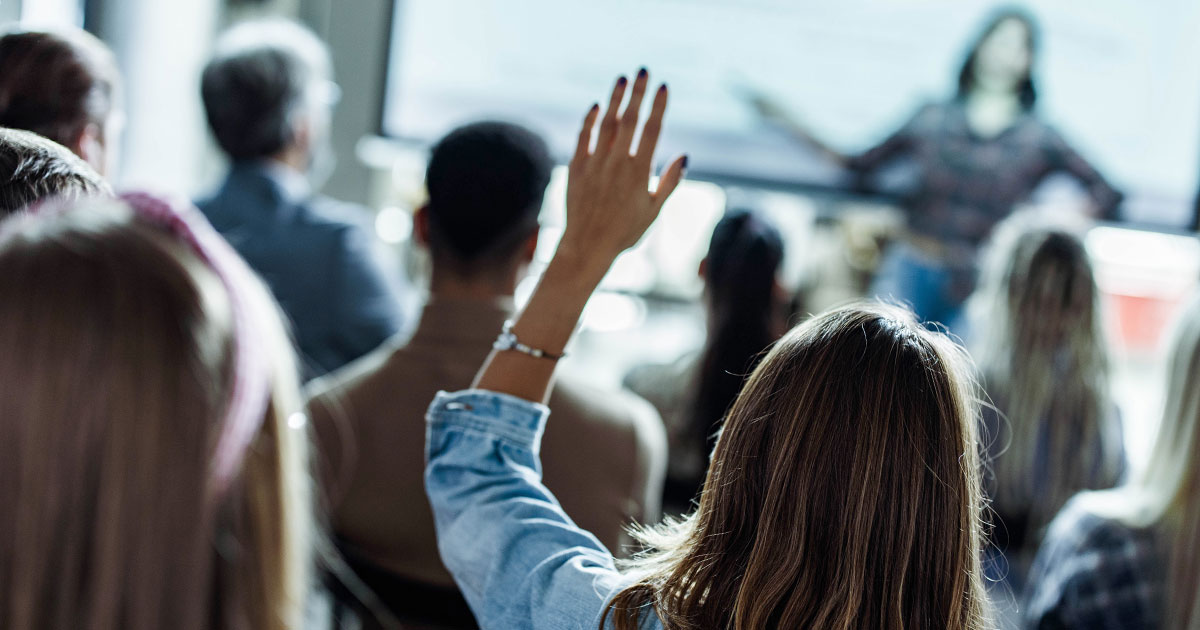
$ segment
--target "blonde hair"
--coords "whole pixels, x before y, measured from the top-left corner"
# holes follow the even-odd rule
[[[1132,476],[1129,483],[1117,489],[1083,494],[1079,500],[1084,509],[1103,517],[1115,519],[1132,528],[1152,529],[1166,559],[1164,612],[1161,616],[1164,630],[1200,630],[1200,555],[1195,551],[1200,542],[1200,386],[1200,299],[1194,299],[1187,307],[1169,339],[1166,403],[1162,420],[1146,468]]]
[[[976,436],[977,411],[967,356],[945,337],[923,330],[908,312],[867,302],[834,310],[810,319],[780,340],[757,367],[732,406],[715,448],[696,513],[639,533],[650,550],[626,567],[638,580],[613,598],[603,616],[613,616],[617,630],[633,630],[647,610],[653,610],[667,629],[861,628],[977,630],[990,622],[980,568],[982,502]]]
[[[979,366],[983,386],[993,400],[1002,420],[992,429],[998,434],[982,436],[993,452],[994,487],[990,487],[994,509],[1002,516],[1025,516],[1032,544],[1070,497],[1082,489],[1113,487],[1124,466],[1122,435],[1109,392],[1109,369],[1097,287],[1088,255],[1074,226],[1022,213],[1009,218],[997,228],[982,271],[980,287],[971,300],[973,354]]]
[[[265,290],[248,272],[219,278],[211,264],[169,231],[118,200],[60,202],[34,216],[13,218],[0,233],[0,426],[0,574],[0,626],[10,630],[282,629],[299,627],[308,586],[312,525],[305,435],[294,427],[301,403],[294,362],[278,313]],[[248,315],[268,359],[269,400],[265,414],[229,481],[213,489],[213,465],[237,380],[235,318]],[[244,312],[232,308],[235,295]]]

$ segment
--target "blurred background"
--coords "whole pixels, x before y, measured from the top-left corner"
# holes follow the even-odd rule
[[[753,207],[771,216],[784,232],[788,255],[782,280],[801,311],[812,312],[865,293],[886,244],[904,223],[892,188],[903,191],[906,174],[901,166],[878,191],[866,194],[836,168],[755,115],[746,94],[767,94],[842,152],[857,152],[875,144],[927,102],[951,98],[962,57],[995,2],[952,0],[848,0],[834,4],[777,0],[523,0],[0,0],[0,21],[37,26],[69,24],[85,27],[113,47],[126,80],[127,129],[116,186],[147,187],[192,197],[216,185],[224,168],[205,127],[199,96],[199,74],[218,30],[242,18],[275,15],[298,18],[329,43],[342,96],[333,120],[332,141],[336,162],[324,182],[324,193],[372,207],[378,239],[394,248],[414,285],[425,283],[427,263],[412,243],[411,211],[423,201],[423,171],[430,143],[461,122],[483,117],[513,120],[544,134],[560,158],[566,155],[587,106],[608,89],[614,76],[645,66],[673,88],[671,111],[659,158],[663,163],[686,148],[691,158],[689,177],[641,246],[622,257],[589,307],[582,332],[565,367],[604,385],[617,385],[629,365],[681,355],[703,343],[704,328],[697,268],[714,225],[727,207]],[[1162,331],[1200,276],[1200,245],[1195,238],[1200,157],[1200,4],[1190,0],[1046,0],[1024,3],[1042,25],[1037,64],[1039,113],[1126,195],[1116,217],[1090,230],[1086,243],[1095,259],[1117,366],[1117,398],[1122,408],[1132,466],[1141,466],[1158,411],[1155,371]],[[565,173],[560,167],[546,197],[539,260],[547,261],[562,223]],[[1032,197],[1032,206],[1078,208],[1084,192],[1068,178],[1049,178]]]

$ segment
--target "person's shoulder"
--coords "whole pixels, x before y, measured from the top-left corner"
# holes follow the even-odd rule
[[[957,114],[962,106],[960,102],[954,99],[942,100],[928,98],[919,102],[914,110],[910,120],[910,125],[925,126],[942,126],[948,119]]]
[[[1084,493],[1073,498],[1052,522],[1030,575],[1030,595],[1026,606],[1028,615],[1034,619],[1060,618],[1071,627],[1097,627],[1092,623],[1100,619],[1122,619],[1120,627],[1141,628],[1153,617],[1160,576],[1156,572],[1160,562],[1151,532],[1145,528],[1134,527],[1107,513],[1103,506],[1118,496],[1110,491]]]
[[[1016,133],[1010,134],[1015,140],[1050,151],[1061,151],[1068,147],[1067,140],[1058,127],[1040,115],[1035,108],[1022,113],[1019,117],[1016,124]]]
[[[193,203],[213,226],[223,233],[229,229],[243,224],[250,215],[250,211],[262,211],[254,206],[261,202],[255,200],[251,200],[248,195],[237,189],[231,181],[227,180],[218,187],[201,196],[194,199]]]
[[[925,98],[920,101],[914,111],[918,114],[937,114],[944,115],[953,111],[962,105],[957,100],[951,99],[941,99]]]
[[[628,371],[623,380],[623,385],[640,396],[649,398],[648,394],[661,394],[672,393],[686,386],[694,377],[699,357],[699,352],[690,352],[669,363],[648,363],[636,366]]]
[[[260,167],[241,165],[234,165],[225,173],[223,178],[204,194],[196,199],[194,203],[204,211],[221,211],[239,214],[252,212],[258,215],[263,215],[262,204],[280,206],[283,202],[282,196],[277,194],[270,178]]]
[[[357,430],[376,422],[392,422],[396,415],[412,414],[412,409],[395,410],[395,406],[402,402],[406,403],[422,388],[429,389],[427,379],[422,379],[420,361],[409,352],[407,342],[397,335],[365,355],[331,372],[318,377],[306,384],[303,391],[309,417],[318,429],[328,429],[327,425],[352,426]]]
[[[653,406],[635,393],[625,390],[599,388],[580,379],[565,375],[556,382],[552,392],[550,406],[552,413],[572,424],[589,426],[593,432],[602,432],[642,444],[665,440],[661,419]]]
[[[219,191],[210,191],[202,195],[192,199],[192,203],[199,209],[207,214],[208,210],[216,205],[219,199]]]
[[[1144,532],[1126,524],[1119,519],[1103,514],[1103,510],[1098,509],[1099,503],[1104,500],[1104,493],[1084,493],[1075,497],[1066,504],[1052,522],[1047,531],[1046,539],[1054,541],[1058,545],[1077,554],[1098,553],[1121,548],[1140,539]]]
[[[366,207],[354,203],[342,201],[321,195],[316,195],[304,201],[301,205],[302,212],[298,216],[298,221],[304,225],[313,229],[328,231],[334,233],[342,233],[348,230],[355,231],[365,231],[370,229],[372,213]]]
[[[665,461],[668,448],[667,432],[663,420],[653,405],[634,393],[624,389],[602,389],[580,379],[565,376],[556,382],[549,401],[552,430],[547,433],[547,442],[552,448],[566,443],[591,445],[591,452],[604,455],[601,459],[604,468],[616,474],[633,474],[636,478],[640,471],[650,470],[658,461]]]
[[[310,253],[323,252],[334,259],[329,262],[362,264],[376,257],[373,228],[369,211],[362,206],[318,196],[305,201],[299,204],[290,228],[293,238],[308,243]]]
[[[343,407],[348,400],[352,400],[360,390],[371,387],[373,382],[379,379],[389,364],[393,363],[396,355],[403,352],[403,346],[398,342],[385,342],[380,347],[334,371],[316,378],[309,382],[303,390],[311,412],[319,414],[326,414],[334,408]]]

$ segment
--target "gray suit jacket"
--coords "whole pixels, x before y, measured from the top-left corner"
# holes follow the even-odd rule
[[[404,324],[397,275],[388,273],[375,255],[366,209],[298,191],[266,164],[241,163],[233,165],[225,182],[214,195],[197,203],[212,224],[264,279],[290,321],[306,379],[325,374],[365,354],[401,330]]]

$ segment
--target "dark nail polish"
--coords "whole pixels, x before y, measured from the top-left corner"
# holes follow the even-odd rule
[[[590,109],[590,111],[597,111],[600,107],[598,102],[594,103]]]
[[[619,86],[624,86],[627,82],[627,81],[626,77],[622,76],[618,79],[617,84]]]
[[[685,154],[682,159],[681,166],[684,170],[688,167],[689,157]]]
[[[659,89],[657,90],[661,93],[666,92],[667,90],[667,84],[663,83],[665,84],[660,85]]]
[[[638,78],[645,78],[648,74],[648,70],[644,67],[640,68],[640,69],[638,73]]]

